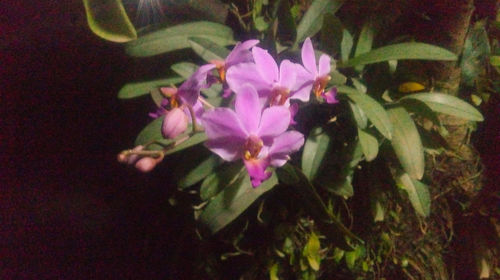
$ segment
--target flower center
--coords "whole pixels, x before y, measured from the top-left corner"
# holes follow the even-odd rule
[[[168,106],[169,105],[170,105],[170,109],[177,108],[180,106],[180,101],[177,93],[178,91],[178,89],[174,87],[163,87],[165,88],[160,88],[160,90],[163,96],[169,100]]]
[[[215,65],[216,68],[218,72],[220,79],[222,83],[225,83],[226,79],[226,71],[225,62],[220,60],[211,60],[210,62]]]
[[[326,86],[331,79],[331,78],[329,75],[325,75],[325,76],[318,77],[315,81],[313,85],[313,91],[317,98],[319,98],[325,90]]]
[[[274,87],[270,95],[270,106],[281,105],[283,105],[286,101],[288,98],[290,90],[288,88],[277,86],[279,87]]]
[[[256,159],[260,152],[263,146],[263,142],[259,137],[254,135],[250,135],[247,139],[244,145],[243,150],[244,151],[243,155],[245,160]]]

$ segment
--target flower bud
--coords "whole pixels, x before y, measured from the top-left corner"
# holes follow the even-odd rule
[[[187,129],[188,119],[187,115],[182,109],[178,108],[174,108],[168,112],[165,116],[162,126],[162,135],[166,138],[170,138],[172,139],[176,137]]]
[[[145,146],[139,145],[137,146],[131,150],[132,152],[131,154],[130,150],[121,152],[117,157],[118,162],[125,164],[133,164],[139,159],[139,155],[135,154],[132,153],[134,152],[138,152],[143,150]]]
[[[153,170],[159,161],[160,160],[149,157],[144,157],[140,159],[135,163],[135,167],[140,171],[144,173],[151,172],[149,171]]]

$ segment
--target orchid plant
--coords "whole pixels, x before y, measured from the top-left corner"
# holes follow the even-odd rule
[[[289,159],[291,154],[298,151],[304,145],[304,136],[299,131],[289,130],[298,106],[291,106],[291,102],[308,102],[312,91],[318,98],[323,96],[328,104],[336,104],[336,89],[332,88],[325,93],[325,88],[330,78],[330,56],[323,54],[320,58],[319,72],[317,69],[314,51],[311,40],[307,38],[302,49],[303,65],[283,59],[279,68],[273,57],[265,50],[257,46],[259,40],[250,40],[237,44],[224,60],[212,60],[210,64],[203,65],[190,76],[178,89],[174,87],[164,87],[160,89],[164,97],[157,111],[149,115],[155,118],[162,118],[162,135],[168,139],[175,139],[187,130],[188,122],[192,123],[193,133],[200,131],[205,132],[207,139],[205,146],[226,161],[243,160],[253,187],[257,187],[271,176],[269,169],[283,166]],[[202,89],[210,88],[215,83],[223,83],[223,90],[220,94],[226,99],[235,94],[234,110],[230,108],[218,108],[209,103],[201,93]],[[135,164],[143,150],[137,148],[121,153],[121,161],[130,164]],[[150,171],[152,167],[138,169]]]

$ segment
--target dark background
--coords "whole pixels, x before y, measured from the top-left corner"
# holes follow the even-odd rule
[[[2,160],[0,202],[0,279],[121,279],[180,278],[186,268],[171,265],[173,258],[186,257],[190,254],[173,254],[181,229],[177,224],[183,221],[175,207],[170,207],[167,201],[173,190],[168,182],[167,169],[156,170],[151,174],[141,174],[116,162],[116,153],[131,146],[136,135],[149,120],[147,114],[153,104],[146,98],[136,101],[123,102],[116,98],[117,92],[126,81],[132,80],[152,69],[144,69],[143,64],[124,55],[123,46],[102,40],[94,35],[87,27],[82,0],[65,1],[4,1],[0,3],[0,80]]]

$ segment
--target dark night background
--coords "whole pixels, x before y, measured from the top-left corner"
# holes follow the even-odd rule
[[[0,1],[0,89],[1,157],[3,164],[0,175],[0,279],[187,279],[195,252],[186,248],[197,246],[183,230],[185,224],[192,220],[192,213],[168,205],[168,199],[175,191],[168,179],[168,163],[149,174],[141,174],[116,162],[116,153],[132,146],[135,136],[148,121],[147,113],[153,104],[146,98],[134,101],[120,101],[115,97],[123,83],[168,69],[169,63],[155,59],[135,60],[126,56],[121,45],[101,40],[87,28],[82,0],[56,1]],[[485,163],[491,167],[498,165],[498,140],[490,140],[497,137],[499,118],[487,118],[495,114],[494,109],[486,113],[487,123],[483,141],[496,144],[482,147]],[[146,68],[154,61],[156,69]],[[498,169],[493,169],[492,174],[498,174]]]
[[[175,252],[181,227],[176,227],[176,222],[180,220],[176,208],[168,206],[167,200],[173,189],[168,183],[165,168],[146,175],[116,163],[116,153],[132,145],[135,136],[148,121],[147,113],[151,105],[146,98],[138,101],[122,102],[115,97],[123,83],[141,75],[140,64],[124,55],[123,46],[101,40],[88,30],[82,0],[65,1],[1,1],[0,6],[0,53],[2,148],[0,207],[0,279],[113,279],[182,278],[184,267],[170,267],[172,258],[189,257],[189,253]]]

